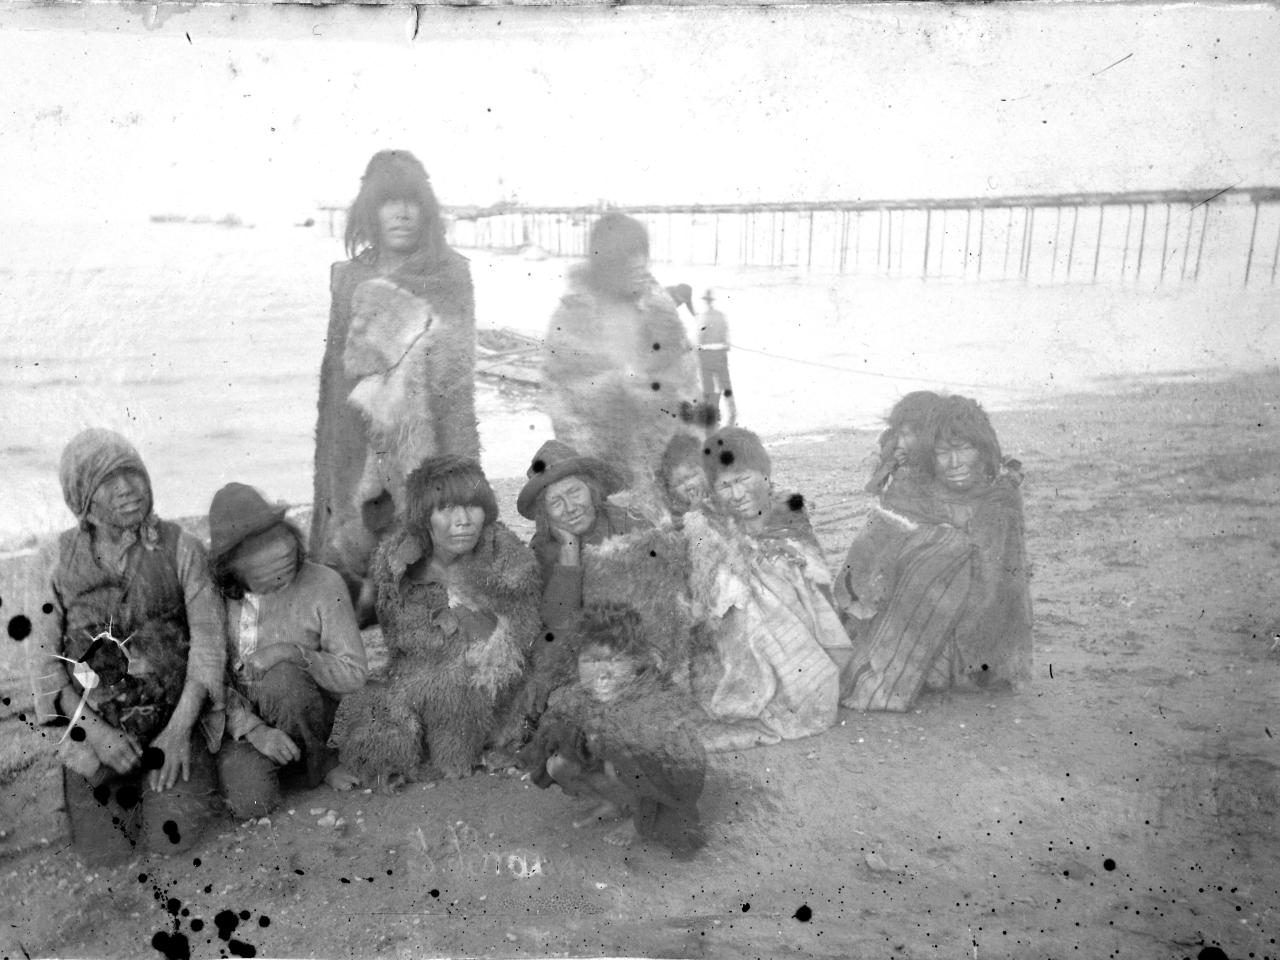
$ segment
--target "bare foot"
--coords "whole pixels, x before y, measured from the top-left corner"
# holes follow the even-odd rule
[[[633,818],[628,818],[623,824],[606,834],[604,838],[606,842],[614,846],[627,847],[631,845],[638,835]]]
[[[605,822],[615,820],[622,816],[622,812],[619,807],[610,802],[604,802],[593,808],[584,816],[573,821],[574,828],[579,829],[597,822]]]
[[[360,783],[360,778],[341,765],[337,765],[325,775],[325,781],[332,789],[342,792],[349,791]]]

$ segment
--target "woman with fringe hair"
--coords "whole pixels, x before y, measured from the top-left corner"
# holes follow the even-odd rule
[[[320,382],[310,556],[339,571],[348,585],[363,623],[371,622],[372,603],[364,584],[372,551],[403,509],[405,475],[428,456],[448,454],[477,459],[480,449],[474,403],[475,318],[473,289],[467,260],[447,246],[441,212],[426,172],[419,160],[406,150],[383,150],[371,157],[347,220],[344,243],[350,259],[332,265],[331,311]]]

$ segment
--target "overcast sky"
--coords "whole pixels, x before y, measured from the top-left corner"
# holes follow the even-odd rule
[[[684,8],[441,10],[427,13],[413,42],[409,13],[384,11],[342,15],[322,8],[295,8],[287,14],[254,7],[232,23],[233,6],[179,15],[148,28],[140,14],[54,19],[38,10],[1,13],[0,166],[9,211],[28,217],[230,211],[262,219],[304,216],[315,202],[349,202],[368,155],[385,146],[405,146],[421,155],[445,203],[489,203],[507,192],[535,203],[656,203],[970,195],[1280,183],[1280,12],[1263,6],[1103,5],[1089,3],[941,7],[925,4],[762,9]]]

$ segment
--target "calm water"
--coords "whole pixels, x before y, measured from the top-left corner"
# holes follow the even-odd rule
[[[84,425],[112,426],[134,439],[152,472],[160,513],[177,516],[204,512],[215,489],[232,479],[254,483],[274,498],[297,502],[310,500],[317,377],[327,323],[329,263],[341,257],[340,244],[320,231],[296,228],[242,229],[143,222],[121,224],[0,224],[8,256],[0,271],[0,417],[6,494],[0,509],[0,550],[20,547],[34,535],[64,527],[69,519],[56,482],[57,458],[64,442]],[[991,409],[1050,401],[1063,390],[1117,388],[1108,378],[1271,365],[1280,357],[1276,324],[1280,301],[1274,290],[1226,288],[1047,287],[822,277],[788,270],[733,270],[657,264],[661,282],[715,286],[734,333],[733,369],[741,422],[767,435],[810,433],[840,425],[871,426],[900,393],[926,385],[975,395]],[[471,253],[479,323],[541,332],[562,288],[565,262]],[[518,476],[550,430],[533,397],[513,397],[481,385],[478,400],[485,468],[494,477]]]

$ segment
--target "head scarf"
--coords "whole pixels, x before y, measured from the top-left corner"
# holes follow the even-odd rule
[[[146,481],[149,494],[151,487],[149,475],[136,449],[122,436],[115,432],[99,428],[90,428],[76,435],[65,447],[61,456],[59,476],[65,502],[82,526],[86,524],[93,495],[106,477],[115,470],[127,467],[139,471]]]

